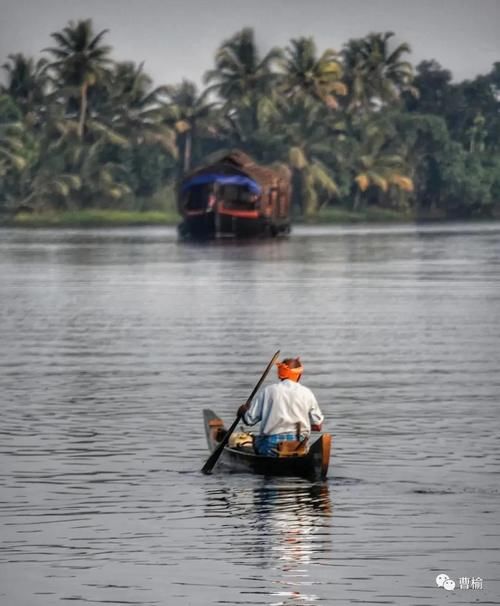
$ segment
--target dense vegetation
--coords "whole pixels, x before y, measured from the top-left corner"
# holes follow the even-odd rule
[[[394,209],[414,215],[459,217],[490,216],[500,199],[500,62],[489,73],[461,83],[453,83],[451,73],[432,60],[412,68],[408,44],[395,44],[393,33],[373,33],[347,42],[340,51],[318,50],[312,38],[293,39],[285,49],[274,48],[263,57],[258,51],[252,29],[243,29],[222,43],[216,53],[214,67],[205,74],[206,89],[201,91],[191,82],[155,87],[141,64],[112,61],[107,30],[95,33],[91,20],[72,22],[52,36],[52,43],[38,60],[13,53],[4,65],[4,84],[0,89],[0,212],[9,213],[25,210],[88,211],[98,209],[154,211],[171,209],[176,178],[213,152],[238,146],[263,163],[285,163],[292,173],[295,213],[313,217],[321,207],[364,213],[369,208]]]

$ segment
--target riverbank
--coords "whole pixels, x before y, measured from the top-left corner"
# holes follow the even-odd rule
[[[295,220],[296,223],[315,224],[345,224],[368,223],[403,223],[407,224],[433,222],[439,223],[471,221],[471,222],[484,221],[496,221],[500,219],[500,208],[494,208],[491,215],[451,216],[446,214],[443,210],[423,211],[416,212],[411,209],[400,210],[384,208],[374,206],[355,211],[340,207],[333,207],[321,209],[315,217],[307,218],[299,218]]]
[[[5,220],[0,220],[0,226],[38,228],[102,227],[148,226],[159,225],[177,225],[180,221],[179,217],[175,212],[155,211],[147,211],[143,212],[102,209],[90,209],[88,210],[36,213],[20,213],[15,216]]]
[[[413,222],[417,219],[412,212],[372,207],[370,208],[354,211],[344,208],[336,207],[338,208],[325,208],[320,210],[317,215],[307,218],[298,218],[293,221],[297,223],[316,224],[341,224],[364,223],[406,223]]]
[[[20,213],[15,216],[0,219],[0,227],[51,228],[111,227],[144,226],[167,225],[174,226],[180,223],[180,217],[175,211],[127,211],[107,209],[90,209],[86,210],[36,213]],[[293,224],[346,224],[369,223],[411,223],[431,221],[436,222],[448,222],[456,220],[464,221],[468,218],[459,217],[452,219],[442,213],[436,214],[417,215],[411,210],[397,210],[371,207],[357,211],[341,208],[330,208],[322,209],[313,217],[306,218],[298,217],[293,219]],[[468,220],[498,220],[498,216],[490,217],[473,217]]]

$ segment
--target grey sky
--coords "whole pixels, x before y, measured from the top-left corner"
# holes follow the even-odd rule
[[[214,52],[220,42],[244,26],[254,26],[262,52],[274,45],[286,45],[292,36],[313,35],[320,49],[331,47],[338,50],[349,38],[362,36],[371,31],[395,31],[399,40],[409,42],[413,50],[412,60],[415,64],[424,59],[435,58],[459,80],[490,71],[493,61],[500,61],[500,0],[181,0],[0,0],[0,60],[2,64],[9,53],[20,51],[37,56],[42,48],[51,45],[50,33],[64,27],[68,20],[91,17],[97,29],[110,29],[107,40],[114,48],[114,59],[145,61],[145,67],[158,83],[174,83],[186,77],[199,82],[204,71],[212,66]]]

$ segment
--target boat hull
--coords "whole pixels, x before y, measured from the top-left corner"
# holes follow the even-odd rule
[[[181,237],[187,239],[203,239],[207,240],[221,238],[252,238],[285,236],[289,234],[291,230],[290,222],[288,220],[279,222],[273,222],[264,217],[250,218],[245,218],[228,215],[218,217],[212,211],[198,215],[190,216],[185,216],[182,223],[179,225],[178,230]]]
[[[219,460],[220,465],[233,471],[275,476],[292,476],[305,478],[314,481],[325,479],[328,472],[331,443],[331,436],[327,434],[322,434],[311,443],[307,455],[288,457],[270,457],[258,455],[246,448],[233,448],[226,446],[223,451]],[[218,446],[217,434],[225,429],[223,421],[212,411],[207,409],[204,412],[204,419],[207,442],[211,452]]]

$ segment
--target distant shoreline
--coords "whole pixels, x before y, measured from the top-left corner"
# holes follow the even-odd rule
[[[0,227],[47,228],[65,228],[76,227],[80,228],[111,227],[123,227],[165,225],[176,226],[181,220],[175,212],[147,211],[141,212],[100,209],[91,209],[87,210],[37,213],[21,213],[7,219],[0,219]]]
[[[150,211],[140,212],[103,209],[90,209],[88,210],[36,213],[20,213],[13,217],[0,218],[0,228],[16,227],[23,228],[98,228],[154,226],[177,226],[181,221],[180,216],[174,212]],[[448,217],[441,213],[431,213],[415,215],[413,212],[372,207],[361,211],[353,211],[341,208],[334,208],[322,209],[316,216],[309,218],[295,218],[292,223],[298,225],[348,225],[366,223],[380,224],[389,223],[413,224],[422,223],[438,223],[469,222],[488,222],[500,219],[496,212],[490,217],[475,216],[471,217]]]

